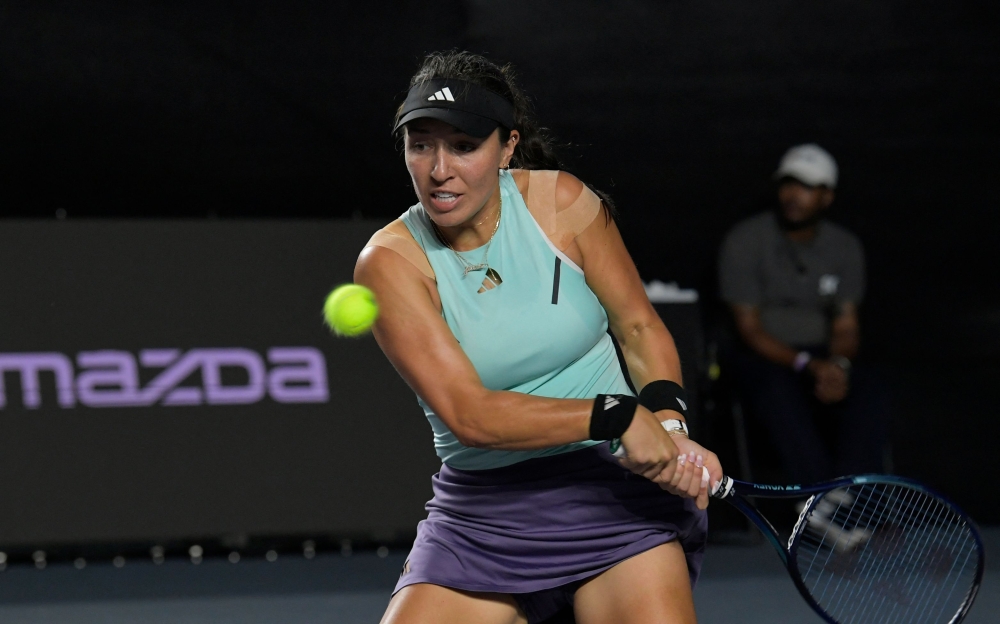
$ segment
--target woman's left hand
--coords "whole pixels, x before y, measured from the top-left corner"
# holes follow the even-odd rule
[[[723,471],[717,456],[700,445],[683,435],[676,435],[671,437],[679,452],[677,468],[669,484],[660,484],[661,488],[673,494],[683,497],[695,498],[697,507],[701,509],[707,509],[711,489],[722,479]]]

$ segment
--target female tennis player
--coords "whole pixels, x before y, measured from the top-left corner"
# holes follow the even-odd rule
[[[405,161],[419,202],[372,238],[358,259],[354,281],[372,288],[382,309],[373,333],[384,352],[414,391],[432,426],[442,470],[433,478],[433,497],[382,623],[536,623],[572,609],[580,624],[695,622],[692,592],[704,548],[709,485],[723,477],[717,457],[686,437],[680,367],[673,339],[651,306],[605,201],[572,175],[560,171],[550,142],[532,118],[527,100],[514,82],[511,70],[464,51],[429,55],[413,79],[395,124],[404,141]],[[620,343],[639,398],[629,391],[608,328]],[[610,452],[619,442],[628,457],[619,459]]]

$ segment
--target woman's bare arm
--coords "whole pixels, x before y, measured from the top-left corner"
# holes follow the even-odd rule
[[[402,256],[386,248],[371,245],[362,252],[355,269],[354,281],[372,289],[380,306],[380,315],[373,328],[376,340],[402,377],[431,408],[463,445],[487,449],[524,450],[544,448],[590,439],[590,421],[593,399],[554,399],[506,391],[495,391],[485,388],[473,366],[442,317],[435,284]],[[677,449],[653,413],[639,405],[622,441],[629,453],[629,469],[658,483],[669,484],[675,473]]]
[[[600,214],[578,237],[566,252],[579,258],[588,284],[609,314],[609,327],[621,346],[630,376],[639,391],[649,382],[663,379],[682,384],[681,368],[673,338],[649,301],[638,273],[614,222]],[[557,198],[561,195],[569,197],[579,194],[580,181],[567,174],[560,174],[557,190]],[[679,413],[666,409],[660,414],[661,418],[676,418]]]
[[[400,255],[386,248],[371,246],[363,251],[356,266],[354,280],[373,290],[380,307],[380,315],[373,328],[374,336],[389,359],[404,379],[443,421],[463,445],[482,448],[517,450],[545,448],[589,439],[589,424],[593,401],[543,398],[515,392],[493,391],[484,387],[475,369],[441,316],[434,283]]]
[[[614,222],[600,215],[577,237],[568,252],[581,261],[588,284],[607,311],[611,331],[620,342],[630,375],[639,390],[650,382],[663,379],[681,383],[681,368],[673,338],[649,301],[639,275]],[[672,460],[657,480],[663,488],[675,494],[694,497],[699,508],[708,507],[709,487],[720,480],[723,473],[717,456],[693,441],[681,436],[669,438],[661,428],[654,432],[644,434],[667,438],[674,454],[679,450],[689,461],[683,466]],[[560,174],[556,197],[563,185],[568,187],[566,194],[573,195],[573,185],[582,183],[567,174]],[[631,459],[637,436],[630,430],[622,439]],[[680,417],[679,411],[661,410],[653,416],[660,420]]]

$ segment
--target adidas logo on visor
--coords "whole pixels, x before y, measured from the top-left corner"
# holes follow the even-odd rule
[[[447,101],[454,102],[455,100],[449,88],[446,87],[427,98],[429,102],[430,101]]]

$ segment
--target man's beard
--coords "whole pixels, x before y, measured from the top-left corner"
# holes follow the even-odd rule
[[[801,221],[792,221],[787,218],[781,205],[777,204],[775,211],[779,225],[783,231],[790,232],[794,232],[808,229],[815,226],[820,220],[822,215],[822,211],[818,210],[812,214],[809,218]]]

